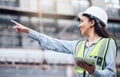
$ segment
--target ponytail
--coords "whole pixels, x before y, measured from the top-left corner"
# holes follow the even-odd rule
[[[113,38],[112,33],[110,33],[106,27],[106,25],[98,19],[97,18],[93,19],[95,20],[95,26],[94,24],[95,28],[95,32],[101,37],[106,38],[112,38],[112,36]]]

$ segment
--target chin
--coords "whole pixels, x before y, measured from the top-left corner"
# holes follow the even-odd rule
[[[81,33],[82,36],[88,35],[85,33]]]
[[[82,37],[84,34],[85,33],[81,33]]]

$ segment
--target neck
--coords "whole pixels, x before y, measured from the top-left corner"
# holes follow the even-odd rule
[[[95,40],[97,40],[100,36],[93,31],[94,32],[91,31],[88,35],[88,42],[90,46]]]

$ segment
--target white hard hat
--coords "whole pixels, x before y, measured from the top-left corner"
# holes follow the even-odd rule
[[[94,6],[89,7],[83,14],[86,13],[84,14],[89,14],[98,18],[99,19],[107,26],[108,17],[106,12],[102,9],[98,7]]]

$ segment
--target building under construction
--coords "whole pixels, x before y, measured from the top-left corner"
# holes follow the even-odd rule
[[[72,56],[67,54],[59,53],[52,51],[50,51],[40,46],[37,42],[32,39],[28,38],[27,34],[19,32],[17,34],[13,29],[14,24],[9,20],[15,20],[30,28],[39,32],[41,32],[53,37],[60,39],[69,40],[71,40],[82,39],[86,37],[81,37],[80,33],[78,28],[79,22],[77,18],[78,13],[81,12],[81,13],[87,9],[85,8],[87,8],[93,5],[98,6],[104,9],[107,13],[109,17],[108,24],[108,28],[113,35],[117,41],[118,49],[116,63],[117,69],[118,67],[118,72],[120,72],[120,61],[117,59],[120,59],[120,0],[0,0],[0,77],[74,77],[74,60]]]

